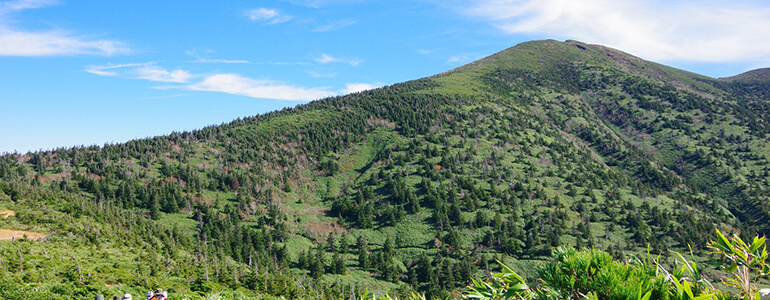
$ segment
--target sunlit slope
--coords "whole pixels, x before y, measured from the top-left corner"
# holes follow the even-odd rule
[[[196,130],[120,144],[1,156],[0,161],[0,210],[13,210],[17,215],[0,220],[0,229],[42,232],[50,242],[0,242],[0,272],[6,285],[33,289],[65,298],[99,291],[138,290],[164,285],[189,295],[239,291],[246,294],[313,297],[355,290],[418,290],[439,298],[484,274],[497,258],[526,271],[546,258],[555,246],[604,248],[617,257],[649,250],[663,255],[692,246],[698,256],[715,227],[748,235],[768,233],[768,101],[767,72],[760,70],[725,79],[710,78],[647,61],[604,46],[547,40],[524,43],[473,63],[434,76],[344,96],[323,99],[292,108]],[[70,251],[66,264],[49,264],[48,256]]]

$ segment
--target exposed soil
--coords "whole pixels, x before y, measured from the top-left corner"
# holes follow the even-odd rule
[[[318,241],[323,240],[327,237],[330,232],[334,232],[335,234],[339,234],[346,231],[340,224],[335,221],[320,221],[316,222],[311,222],[303,224],[302,225],[307,231],[315,236]]]
[[[27,239],[35,240],[42,239],[46,237],[46,235],[42,233],[27,231],[18,230],[0,229],[0,240],[8,240],[19,239],[23,239],[25,234],[27,237]]]
[[[0,241],[4,240],[23,239],[26,234],[28,239],[35,240],[42,239],[46,237],[46,235],[42,233],[29,231],[17,230],[4,229],[0,229]],[[16,212],[12,210],[0,210],[0,218],[7,218],[11,216],[15,216]]]

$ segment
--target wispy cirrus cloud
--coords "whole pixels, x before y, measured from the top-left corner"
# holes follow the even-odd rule
[[[337,93],[331,91],[326,88],[308,88],[293,86],[270,80],[259,80],[243,77],[237,74],[216,74],[207,77],[200,82],[183,87],[183,89],[197,91],[221,92],[230,94],[239,95],[255,98],[282,100],[305,101],[313,100],[336,95]]]
[[[341,20],[335,22],[324,25],[319,26],[313,29],[314,32],[322,32],[333,31],[337,30],[353,25],[357,23],[355,20]]]
[[[58,1],[52,0],[17,0],[15,1],[10,1],[0,2],[0,15],[12,12],[28,9],[33,9],[46,7],[58,4]]]
[[[463,13],[476,17],[510,34],[527,34],[576,39],[586,42],[603,44],[636,54],[648,59],[714,62],[766,60],[770,54],[770,6],[754,0],[719,0],[643,1],[621,0],[477,0],[469,2],[455,1],[456,8]]]
[[[471,59],[466,55],[456,55],[452,56],[447,59],[447,63],[462,63],[471,61]]]
[[[187,71],[179,69],[170,71],[158,66],[145,66],[133,70],[137,78],[151,81],[160,82],[164,82],[185,83],[193,76]]]
[[[462,53],[464,54],[459,54],[450,56],[447,60],[447,63],[452,64],[462,64],[471,62],[480,59],[484,57],[484,54],[478,53]]]
[[[279,10],[271,8],[257,8],[246,11],[245,14],[251,21],[263,21],[269,24],[276,24],[286,22],[292,19],[294,16],[286,15],[282,14]]]
[[[364,61],[357,59],[352,59],[340,58],[329,55],[325,53],[324,53],[315,59],[318,63],[324,64],[333,63],[344,63],[349,64],[352,66],[357,66]]]
[[[100,55],[109,56],[119,54],[127,54],[133,51],[125,43],[118,41],[106,39],[95,39],[76,35],[63,30],[32,31],[10,27],[6,24],[0,24],[0,56],[55,56],[78,55]],[[0,17],[25,10],[42,8],[57,4],[57,1],[37,0],[19,0],[13,1],[0,2]]]
[[[432,53],[436,50],[426,49],[418,49],[416,50],[419,54],[423,55],[427,55]]]
[[[156,82],[179,83],[184,85],[171,85],[154,87],[160,89],[178,89],[192,91],[218,92],[263,99],[302,101],[308,101],[340,94],[324,87],[318,87],[308,88],[291,85],[272,80],[258,80],[231,73],[222,73],[210,75],[195,74],[179,69],[170,70],[159,66],[154,62],[111,64],[97,66],[86,66],[84,71],[101,76],[118,76],[131,79],[141,79]],[[361,89],[362,87],[347,87]]]
[[[205,58],[201,56],[207,56],[213,54],[215,50],[207,49],[200,50],[198,49],[193,49],[186,51],[187,55],[196,59],[190,62],[197,63],[211,63],[234,64],[251,64],[251,62],[247,60],[226,59],[212,58]],[[202,51],[203,55],[200,54]]]
[[[82,37],[74,36],[69,33],[57,30],[45,32],[29,32],[0,26],[0,56],[55,56],[78,55],[85,54],[109,56],[119,54],[127,54],[133,52],[125,43],[112,40],[92,40]]]
[[[96,65],[86,66],[84,70],[90,73],[102,76],[123,76],[136,79],[142,79],[156,82],[185,83],[195,76],[185,70],[177,69],[171,71],[156,65],[156,62],[146,62],[142,63],[109,64],[100,66]]]
[[[84,70],[90,73],[102,76],[117,76],[119,73],[114,70],[125,68],[131,68],[148,66],[154,64],[154,62],[146,62],[144,63],[134,63],[118,64],[96,65],[92,65],[86,66]]]

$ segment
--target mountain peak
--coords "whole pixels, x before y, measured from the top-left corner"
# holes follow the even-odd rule
[[[622,51],[602,45],[589,44],[573,40],[560,41],[549,39],[524,42],[471,63],[437,75],[439,81],[452,86],[449,90],[456,91],[469,91],[483,89],[483,87],[474,85],[472,78],[482,81],[492,78],[511,76],[519,78],[524,74],[530,77],[550,80],[571,86],[574,92],[578,72],[624,74],[631,76],[640,76],[658,82],[666,82],[674,85],[695,87],[699,89],[712,89],[705,85],[704,81],[714,80],[711,78],[648,61]]]
[[[573,40],[567,40],[563,42],[551,39],[524,42],[476,61],[441,74],[449,74],[459,72],[485,72],[493,68],[511,68],[534,72],[548,71],[558,66],[568,64],[586,64],[604,66],[626,72],[631,72],[639,75],[653,71],[657,73],[663,72],[658,64],[646,61],[640,58],[616,49],[601,45],[589,44]],[[648,77],[657,77],[663,74],[656,74]]]

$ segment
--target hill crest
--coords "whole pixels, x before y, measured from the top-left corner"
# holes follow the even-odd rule
[[[0,209],[18,212],[0,224],[46,234],[53,243],[22,241],[18,244],[0,243],[0,286],[28,287],[68,297],[119,288],[138,289],[147,285],[173,286],[180,294],[197,295],[223,289],[290,297],[327,295],[357,289],[380,290],[413,289],[441,298],[487,272],[495,257],[519,269],[530,270],[556,247],[597,247],[619,257],[650,252],[666,255],[692,245],[695,255],[705,256],[703,247],[716,226],[746,236],[770,232],[769,151],[770,106],[765,85],[718,80],[653,63],[604,46],[548,40],[520,44],[478,61],[438,75],[353,94],[323,99],[293,108],[236,120],[227,124],[120,144],[0,156]],[[61,264],[50,264],[50,254],[63,259]]]

